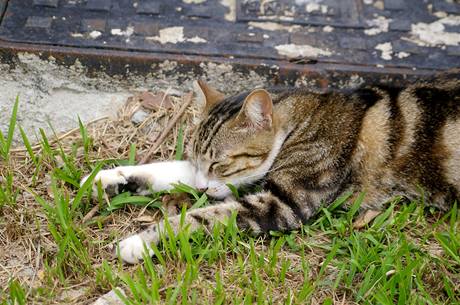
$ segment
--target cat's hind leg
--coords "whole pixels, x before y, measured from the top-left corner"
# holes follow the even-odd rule
[[[131,236],[121,241],[118,246],[117,251],[123,261],[132,264],[137,263],[142,260],[146,248],[148,251],[148,255],[152,256],[153,252],[150,245],[159,243],[161,239],[161,234],[165,234],[165,219],[159,222],[150,226],[145,230],[137,234]],[[205,228],[210,230],[217,222],[224,222],[231,216],[233,211],[238,211],[240,207],[240,203],[229,199],[227,202],[223,202],[199,209],[188,211],[185,216],[183,227],[187,226],[191,233],[200,228]],[[181,219],[182,215],[177,215],[171,217],[167,220],[174,234],[177,235],[181,229]]]
[[[175,235],[185,226],[192,232],[200,228],[204,228],[210,232],[216,223],[223,223],[231,216],[233,212],[237,213],[236,218],[236,225],[241,229],[247,230],[256,235],[268,232],[272,230],[277,231],[289,231],[300,227],[304,217],[299,210],[292,208],[269,192],[264,192],[247,195],[237,200],[230,198],[223,202],[197,209],[188,211],[185,216],[183,225],[181,227],[181,215],[170,217],[168,221]],[[144,248],[148,249],[149,255],[153,254],[149,245],[159,243],[161,239],[161,234],[165,234],[165,220],[161,220],[160,222],[152,225],[146,230],[125,239],[119,243],[118,252],[123,261],[133,264],[138,262],[143,258]]]

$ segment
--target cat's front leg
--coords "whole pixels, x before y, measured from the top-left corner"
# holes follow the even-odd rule
[[[129,191],[135,194],[145,195],[152,191],[156,192],[171,189],[173,183],[182,183],[195,187],[195,170],[191,163],[187,161],[164,161],[144,165],[132,166],[122,166],[106,170],[101,170],[96,176],[93,182],[93,196],[97,196],[97,186],[99,182],[103,190],[110,196],[114,196],[125,191]],[[85,182],[88,176],[81,180],[81,185]]]

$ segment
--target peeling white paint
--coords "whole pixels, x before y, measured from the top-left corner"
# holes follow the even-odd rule
[[[319,56],[330,56],[333,54],[329,50],[325,50],[308,45],[285,44],[283,45],[279,45],[275,47],[279,54],[290,58],[303,57],[310,57],[315,58]]]
[[[364,0],[364,2],[363,0],[364,4],[368,5],[372,5],[373,4],[373,0]]]
[[[399,52],[395,55],[399,58],[402,59],[410,56],[410,53],[404,52]]]
[[[183,27],[175,26],[177,27],[170,27],[159,30],[159,36],[149,37],[146,38],[146,39],[160,42],[161,44],[170,43],[176,44],[176,43],[180,42],[184,42],[185,40],[183,33]]]
[[[228,21],[236,21],[236,0],[221,0],[220,2],[221,4],[229,9],[229,12],[225,14],[224,18]]]
[[[191,38],[185,38],[183,33],[184,27],[175,26],[177,27],[172,27],[164,28],[159,30],[159,36],[147,37],[146,36],[146,40],[151,40],[160,42],[161,44],[172,43],[174,44],[183,42],[202,43],[206,43],[207,41],[201,37],[197,36],[195,36]]]
[[[309,3],[307,4],[306,5],[305,10],[309,13],[316,11],[319,11],[320,9],[320,5],[317,3]]]
[[[331,26],[327,25],[328,26],[324,26],[322,30],[324,31],[322,32],[326,32],[328,33],[333,31],[335,29]]]
[[[293,31],[301,28],[302,27],[298,25],[294,25],[290,26],[277,23],[273,22],[254,22],[252,21],[248,23],[249,26],[269,31],[273,31],[280,30],[282,31],[293,32]]]
[[[81,33],[71,33],[70,36],[76,38],[81,38],[85,36]]]
[[[370,27],[371,25],[371,28],[367,29],[364,30],[364,33],[371,36],[379,34],[383,32],[388,32],[389,24],[391,20],[383,16],[378,16],[378,17],[374,19],[367,22]]]
[[[433,14],[433,15],[439,18],[444,18],[448,16],[448,14],[446,12],[442,11],[438,11]]]
[[[375,48],[375,49],[380,51],[382,52],[381,57],[382,59],[387,60],[391,60],[392,58],[392,52],[393,54],[392,46],[391,42],[385,42],[387,43],[382,43],[377,45]]]
[[[313,2],[306,4],[305,9],[307,13],[309,13],[317,11],[321,11],[321,13],[326,14],[328,9],[328,6],[322,4],[314,3],[316,2]]]
[[[448,16],[431,23],[419,23],[411,25],[411,36],[404,39],[415,43],[421,46],[425,46],[448,45],[455,46],[459,45],[460,41],[460,33],[450,32],[445,32],[445,25],[457,26],[460,25],[460,16]]]
[[[433,11],[433,3],[432,5],[431,3],[427,5],[427,9],[429,13],[432,13]]]
[[[103,34],[99,31],[93,31],[89,33],[89,37],[93,39],[95,39],[101,36]]]
[[[190,4],[200,4],[205,2],[207,0],[182,0],[183,3]]]
[[[293,17],[289,16],[277,16],[273,15],[275,16],[258,16],[259,19],[273,20],[288,21],[293,21],[294,19]]]
[[[207,41],[201,37],[197,36],[195,36],[189,39],[185,39],[189,42],[196,43],[206,43]]]
[[[384,10],[384,2],[380,0],[377,0],[377,1],[373,3],[373,6],[378,9],[380,10]]]
[[[128,26],[124,31],[120,29],[112,29],[111,32],[112,35],[121,36],[129,37],[130,36],[134,33],[134,27],[130,26]]]
[[[295,4],[299,6],[300,6],[311,3],[320,3],[324,0],[295,0]]]

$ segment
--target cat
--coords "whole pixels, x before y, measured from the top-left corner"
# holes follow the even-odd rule
[[[456,79],[443,83],[422,83],[403,88],[365,87],[345,92],[312,92],[302,89],[271,90],[259,89],[227,97],[202,81],[198,81],[204,100],[202,120],[195,129],[189,147],[189,160],[160,162],[137,166],[125,166],[100,171],[93,181],[100,182],[107,195],[112,196],[127,190],[139,194],[171,189],[171,183],[181,182],[192,186],[221,201],[209,206],[188,211],[185,216],[185,222],[192,231],[202,227],[210,229],[216,222],[223,221],[235,211],[237,226],[258,235],[272,230],[285,231],[297,229],[315,215],[319,208],[332,202],[346,192],[365,193],[361,211],[377,211],[397,195],[413,200],[423,194],[426,203],[444,211],[448,210],[460,196],[460,81]],[[124,261],[132,264],[141,261],[145,245],[152,257],[151,243],[158,243],[165,224],[161,221],[119,243],[119,254]],[[235,200],[227,183],[237,186],[259,184],[262,190]],[[179,230],[180,215],[168,218],[175,233]]]

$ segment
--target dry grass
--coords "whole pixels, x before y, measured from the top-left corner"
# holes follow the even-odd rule
[[[47,228],[47,220],[42,207],[28,190],[32,191],[48,201],[54,201],[51,189],[51,176],[55,168],[64,166],[62,159],[58,154],[53,161],[47,158],[41,161],[38,174],[34,176],[37,168],[25,148],[12,149],[10,163],[0,162],[0,176],[5,177],[9,171],[13,170],[15,189],[18,193],[15,204],[3,206],[1,211],[0,236],[0,287],[7,287],[10,279],[18,279],[24,286],[36,288],[47,284],[46,273],[44,262],[57,253],[57,246]],[[141,108],[141,101],[135,99],[129,100],[118,112],[115,119],[103,118],[89,124],[86,128],[92,142],[91,149],[85,161],[82,137],[78,128],[58,137],[59,141],[50,141],[56,151],[60,144],[66,155],[75,154],[74,163],[81,166],[82,173],[88,173],[87,160],[91,165],[99,161],[128,160],[131,143],[136,145],[136,159],[145,155],[169,121],[182,105],[182,98],[172,97],[172,109],[161,108],[153,112],[139,125],[134,125],[131,121],[132,115]],[[100,266],[103,258],[111,259],[111,244],[106,244],[116,236],[125,236],[139,228],[139,222],[135,220],[147,215],[157,219],[160,214],[159,210],[151,210],[129,206],[125,209],[102,217],[97,217],[97,223],[104,225],[99,229],[94,220],[82,225],[86,235],[93,240],[88,244],[93,266]],[[196,120],[197,112],[194,107],[189,107],[179,123],[174,126],[161,146],[155,151],[154,160],[164,160],[174,158],[176,143],[180,125],[184,125],[184,134],[187,139],[193,126],[192,121]],[[83,280],[77,277],[68,283],[70,289],[93,286],[91,277]],[[75,196],[76,188],[64,183],[59,184],[69,197]],[[65,287],[55,286],[52,293],[56,295],[55,303],[60,303],[59,294],[65,291]],[[41,144],[32,147],[36,155],[47,155]],[[79,297],[74,303],[79,303],[83,300]],[[95,240],[103,245],[92,244]]]
[[[0,162],[1,185],[4,201],[0,206],[0,290],[1,304],[88,304],[115,287],[122,287],[128,294],[127,304],[156,304],[158,298],[165,303],[198,303],[343,304],[401,302],[416,304],[451,304],[459,302],[460,276],[460,253],[459,220],[456,207],[443,217],[436,211],[425,211],[415,202],[395,209],[396,201],[373,224],[354,231],[351,220],[354,215],[339,208],[323,209],[317,218],[299,232],[268,238],[252,238],[230,226],[217,230],[211,237],[199,232],[189,237],[193,256],[187,257],[187,246],[178,241],[176,245],[162,245],[159,250],[164,259],[156,258],[139,266],[124,266],[112,254],[115,241],[139,229],[146,221],[161,218],[160,209],[129,205],[110,213],[106,213],[107,199],[91,203],[86,196],[73,207],[72,202],[79,188],[72,184],[102,161],[107,164],[126,163],[133,155],[133,143],[137,160],[143,157],[181,106],[182,100],[172,96],[172,107],[151,112],[141,125],[135,126],[130,119],[142,102],[133,98],[120,110],[116,119],[103,119],[66,134],[48,147],[44,139],[33,150],[33,155],[23,148],[10,151],[8,159]],[[184,138],[188,139],[199,114],[194,107],[189,107],[179,124],[175,124],[163,143],[154,154],[153,160],[174,159],[180,125],[183,125]],[[61,215],[60,206],[68,208],[71,212]]]

